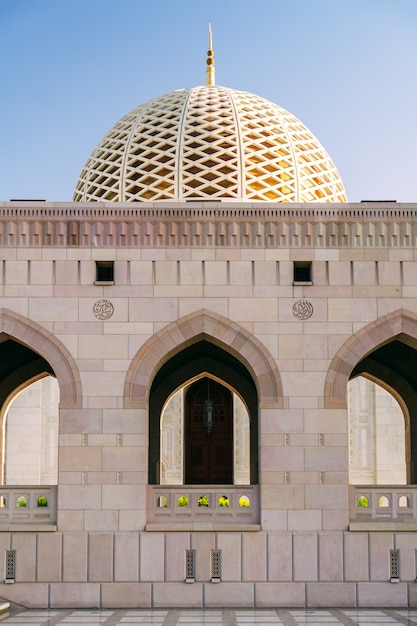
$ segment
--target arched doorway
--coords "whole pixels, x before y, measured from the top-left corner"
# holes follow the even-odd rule
[[[161,452],[161,414],[168,400],[175,392],[203,375],[207,375],[223,383],[235,393],[245,407],[250,425],[248,437],[250,450],[247,475],[251,478],[244,484],[258,484],[258,410],[283,408],[283,400],[281,379],[275,361],[261,342],[243,327],[226,318],[202,308],[161,329],[146,342],[136,354],[126,375],[124,407],[141,411],[142,416],[148,415],[149,425],[148,483],[155,486],[160,482]]]
[[[161,450],[161,419],[166,402],[176,390],[189,386],[184,399],[185,433],[184,455],[185,459],[184,482],[209,484],[212,480],[214,484],[224,483],[233,485],[233,392],[241,398],[249,416],[249,471],[250,483],[256,484],[258,471],[258,399],[256,387],[248,370],[231,354],[208,341],[203,340],[185,348],[162,366],[154,379],[151,389],[149,403],[149,484],[160,484]],[[197,419],[191,424],[192,416],[203,415],[204,402],[208,391],[214,394],[216,423],[211,432],[209,442],[207,433],[199,430],[199,424]]]
[[[185,466],[184,483],[189,484],[233,484],[233,415],[232,394],[228,389],[208,377],[204,377],[191,385],[187,391],[185,401]]]
[[[173,393],[164,406],[161,417],[161,431],[160,435],[161,443],[160,478],[159,483],[163,485],[183,485],[186,481],[184,469],[185,465],[184,461],[186,442],[184,434],[185,430],[185,408],[187,391],[195,380]],[[233,413],[233,450],[229,457],[233,462],[233,485],[250,485],[250,419],[246,405],[236,393],[230,390]]]
[[[81,385],[76,365],[72,357],[62,343],[36,323],[5,309],[0,309],[0,397],[0,454],[1,482],[3,482],[3,470],[5,445],[4,438],[7,412],[16,397],[20,395],[22,400],[25,395],[25,390],[30,388],[35,381],[53,380],[53,391],[44,392],[52,395],[54,427],[50,430],[46,423],[38,428],[41,441],[39,447],[44,455],[47,449],[56,456],[56,444],[58,425],[58,396],[60,408],[75,408],[81,406]],[[38,482],[49,482],[53,473],[55,483],[57,470],[55,466],[51,471],[45,472],[42,479],[38,479]],[[29,451],[28,443],[17,435],[17,444],[20,448],[19,452]],[[24,430],[27,436],[28,430],[24,423],[17,426],[17,431]],[[45,459],[44,466],[56,464],[55,460]],[[15,484],[19,480],[17,471],[12,479],[8,478]],[[30,483],[37,481],[32,473]],[[54,444],[44,446],[48,439]],[[48,422],[52,416],[48,408]],[[36,404],[37,401],[30,400],[29,404]],[[27,405],[22,411],[27,414]],[[29,479],[23,477],[24,482]]]
[[[415,484],[417,480],[417,316],[410,312],[401,310],[392,313],[363,328],[343,345],[334,358],[328,373],[326,384],[325,403],[326,408],[347,408],[347,381],[359,376],[364,376],[376,382],[393,394],[401,407],[404,418],[405,447],[407,484]]]

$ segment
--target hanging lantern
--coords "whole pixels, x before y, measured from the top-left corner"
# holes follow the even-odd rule
[[[215,423],[215,409],[213,400],[211,398],[207,398],[204,403],[203,410],[203,423],[204,427],[207,431],[209,435]]]

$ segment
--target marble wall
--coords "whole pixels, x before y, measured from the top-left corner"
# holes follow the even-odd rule
[[[417,537],[413,527],[371,525],[360,532],[349,531],[349,429],[347,390],[350,372],[366,356],[395,338],[417,348],[417,289],[415,225],[416,205],[404,206],[239,206],[233,203],[135,206],[0,203],[0,326],[3,340],[10,338],[45,359],[55,373],[59,385],[58,492],[57,529],[0,523],[1,550],[16,550],[15,584],[1,584],[1,596],[25,606],[373,606],[414,606],[417,600],[415,590]],[[257,393],[257,470],[260,488],[260,531],[235,524],[220,528],[201,523],[199,527],[146,532],[149,440],[149,406],[155,392],[152,386],[163,366],[189,346],[207,340],[219,354],[232,355],[238,372],[219,358],[218,378],[233,388],[232,381],[246,378],[251,393]],[[377,408],[385,429],[383,456],[392,444],[391,407]],[[211,583],[210,558],[212,549],[222,550],[221,584]],[[196,583],[185,584],[185,551],[196,549]],[[390,552],[400,549],[400,583],[390,584]],[[114,281],[97,280],[96,262],[114,263]],[[311,281],[294,281],[294,263],[311,263]],[[179,480],[180,463],[168,455],[163,459],[171,480]],[[203,372],[190,370],[188,383]]]

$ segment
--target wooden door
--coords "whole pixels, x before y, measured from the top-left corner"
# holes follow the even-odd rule
[[[229,390],[211,379],[204,378],[191,385],[186,395],[185,408],[185,472],[184,483],[189,484],[233,484],[233,410],[232,395]],[[204,402],[209,397],[214,401],[215,415],[215,423],[210,433],[203,426],[203,412]]]

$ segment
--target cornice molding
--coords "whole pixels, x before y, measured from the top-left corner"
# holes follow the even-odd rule
[[[346,204],[316,204],[234,203],[206,202],[172,203],[57,203],[28,201],[0,203],[0,247],[107,247],[180,248],[184,247],[203,248],[328,248],[412,248],[417,246],[417,204],[401,204],[393,202]]]

